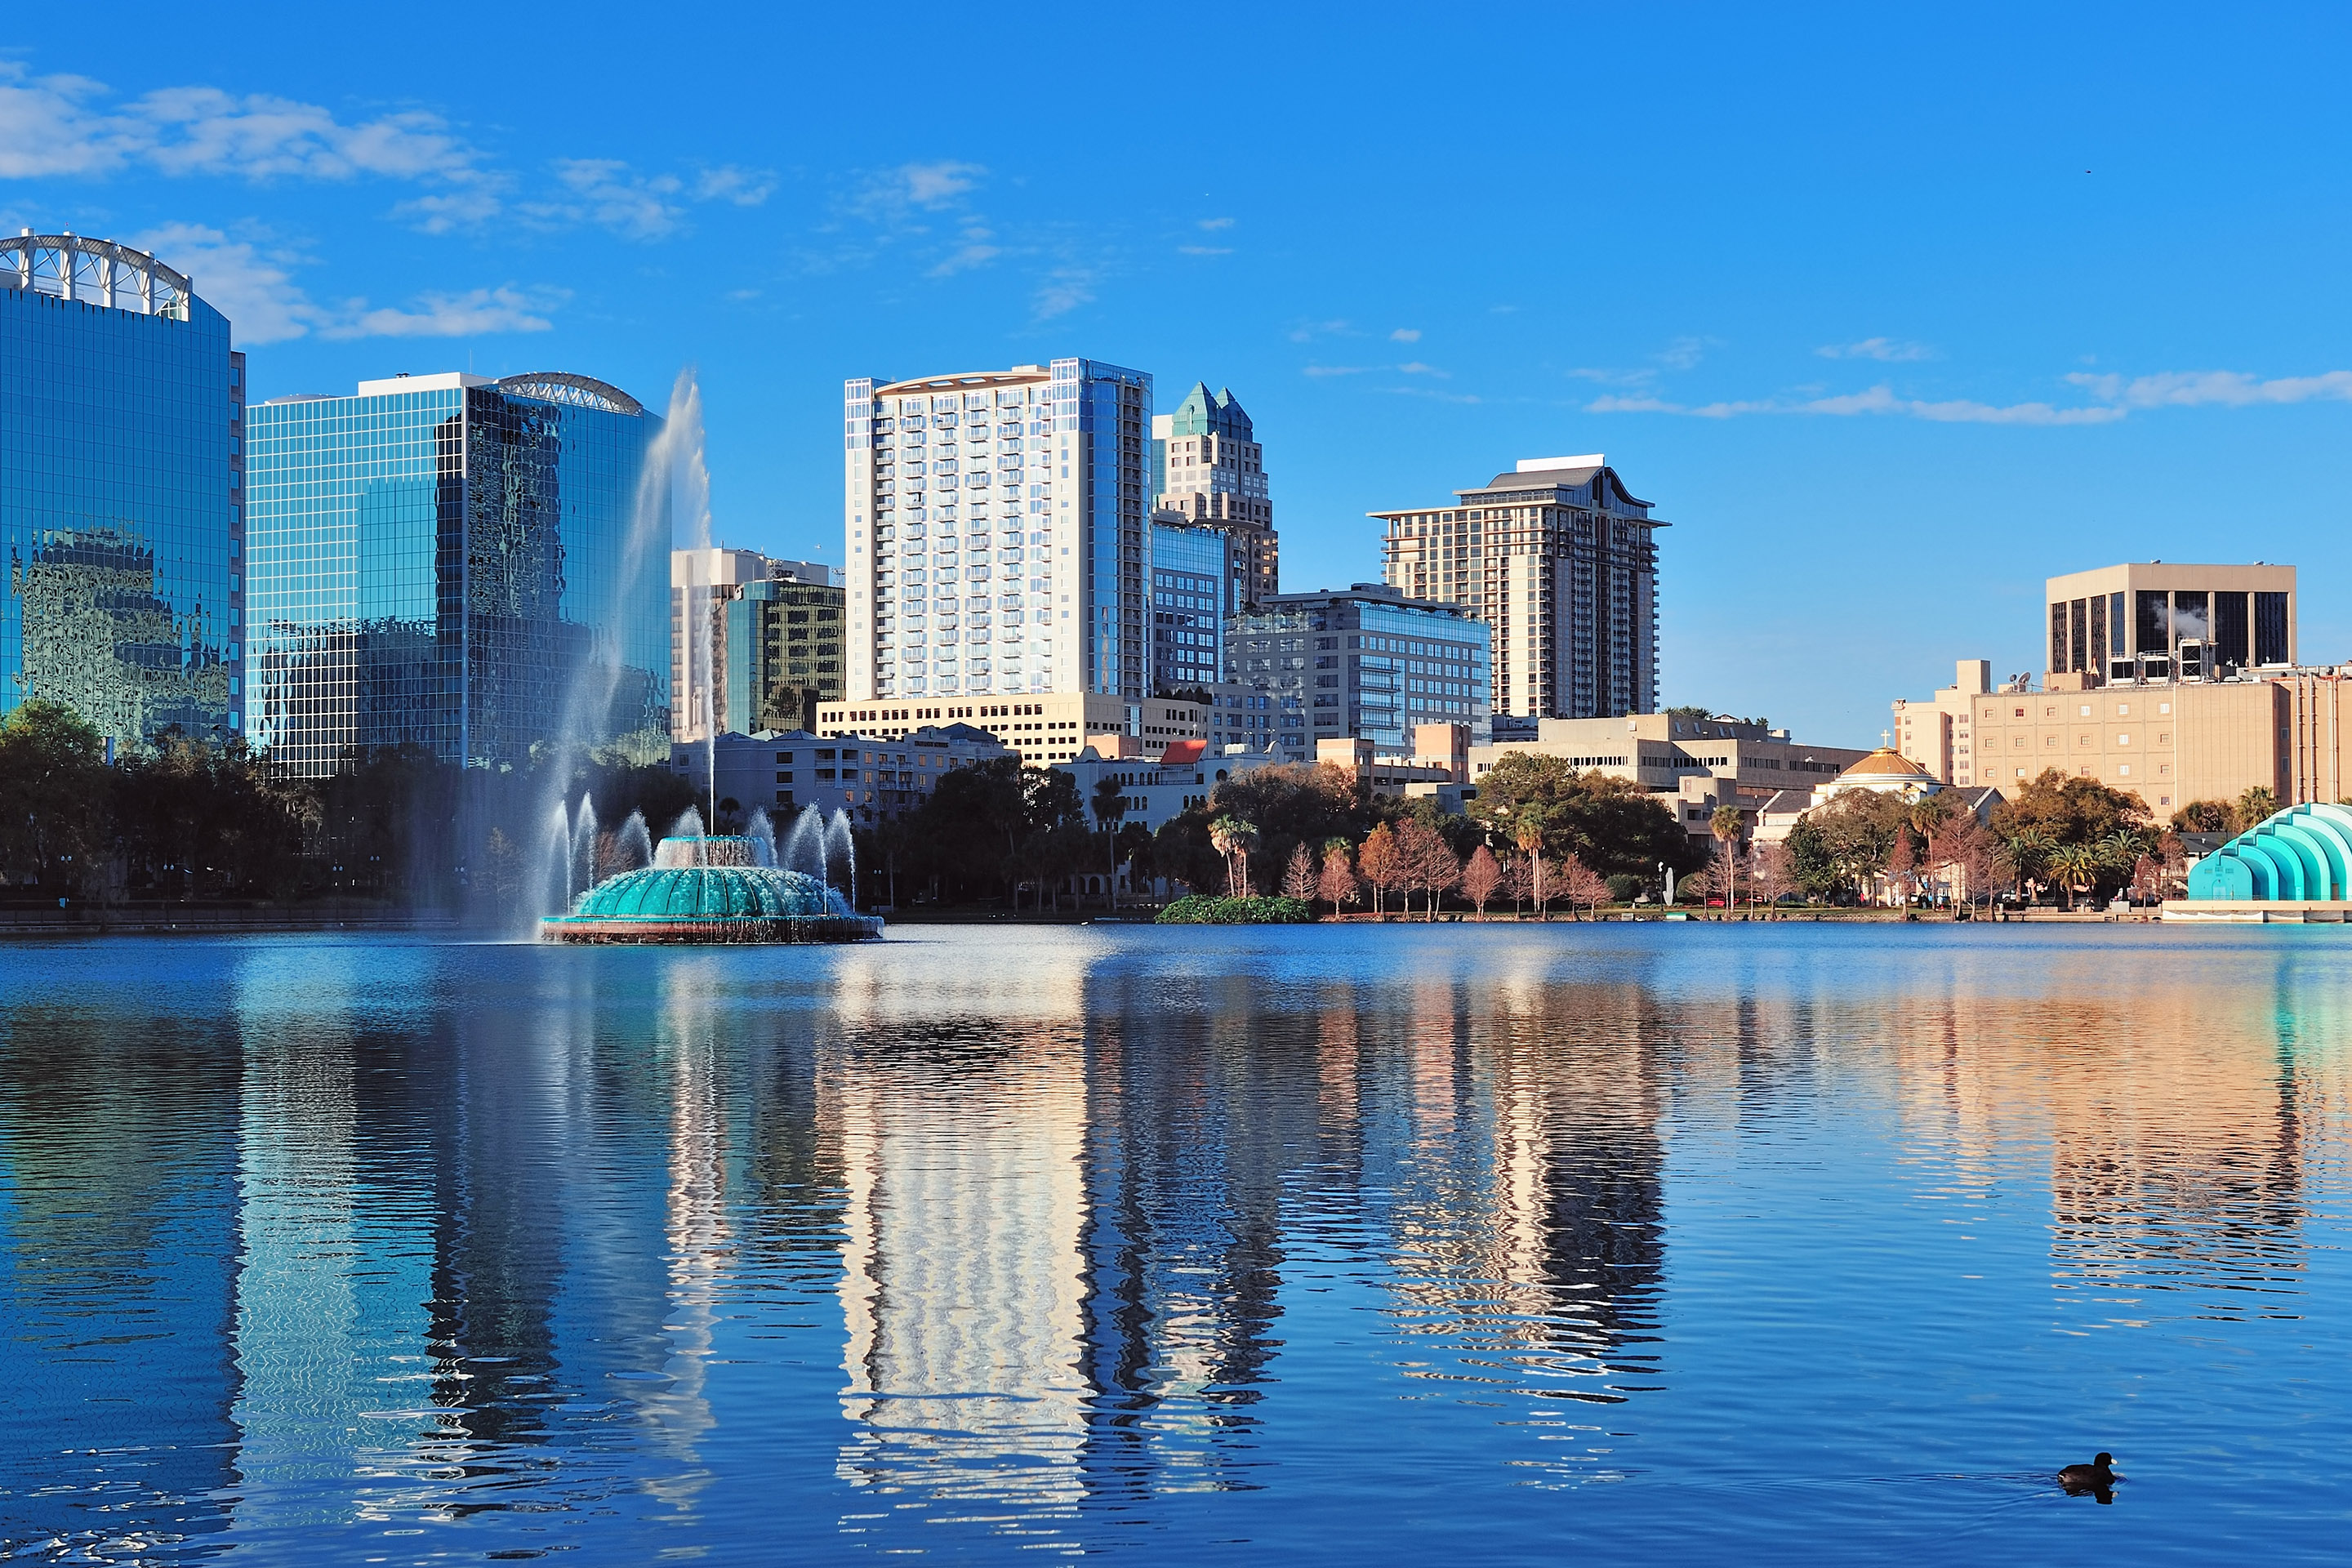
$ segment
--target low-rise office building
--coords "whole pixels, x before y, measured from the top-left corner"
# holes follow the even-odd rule
[[[963,724],[986,732],[1020,755],[1025,766],[1045,767],[1073,760],[1091,741],[1103,736],[1129,736],[1149,746],[1163,747],[1177,741],[1204,738],[1209,710],[1192,699],[1125,699],[1115,693],[1071,691],[996,699],[992,697],[829,702],[819,705],[817,730],[821,735],[868,734],[888,742],[940,724]]]
[[[1869,753],[1861,749],[1801,745],[1787,731],[1722,716],[1702,721],[1662,712],[1611,718],[1540,720],[1535,739],[1473,744],[1466,751],[1472,784],[1507,753],[1520,752],[1561,758],[1573,767],[1630,780],[1656,794],[1680,794],[1685,779],[1697,778],[1728,787],[1744,801],[1759,801],[1786,787],[1806,787],[1834,777]]]
[[[1343,591],[1274,595],[1228,624],[1226,670],[1233,698],[1264,704],[1248,711],[1218,706],[1217,713],[1263,714],[1279,722],[1265,731],[1286,761],[1307,762],[1326,740],[1363,739],[1385,754],[1402,754],[1416,725],[1457,722],[1485,732],[1491,692],[1491,628],[1454,605],[1409,598],[1395,587],[1359,583]]]
[[[1016,753],[986,732],[960,723],[918,729],[887,741],[863,735],[816,735],[804,731],[719,735],[709,742],[674,744],[670,766],[691,784],[699,801],[712,801],[711,765],[715,761],[717,809],[721,825],[739,823],[758,808],[772,816],[814,805],[824,816],[844,808],[860,826],[895,818],[921,805],[942,776],[957,769]]]
[[[1072,761],[1055,765],[1072,776],[1091,815],[1094,809],[1095,790],[1105,777],[1118,781],[1126,812],[1121,823],[1141,826],[1154,832],[1190,807],[1204,804],[1219,784],[1280,761],[1272,752],[1211,748],[1207,742],[1195,740],[1173,742],[1151,754],[1106,754],[1088,745]]]

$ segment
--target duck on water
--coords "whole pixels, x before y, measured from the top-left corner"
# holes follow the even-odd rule
[[[2101,1502],[2111,1501],[2112,1488],[2119,1478],[2112,1468],[2112,1455],[2102,1450],[2089,1464],[2076,1463],[2064,1466],[2056,1476],[2063,1489],[2071,1496],[2096,1495]]]

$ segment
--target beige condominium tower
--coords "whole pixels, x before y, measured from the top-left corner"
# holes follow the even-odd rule
[[[1149,453],[1152,384],[1148,374],[1071,357],[999,371],[888,381],[857,378],[845,384],[845,532],[848,618],[845,702],[1085,692],[1139,702],[1149,696]]]
[[[1523,460],[1485,486],[1456,491],[1456,501],[1442,507],[1371,513],[1385,522],[1384,579],[1412,597],[1455,604],[1493,628],[1492,710],[1496,719],[1591,718],[1653,711],[1656,704],[1656,529],[1669,525],[1651,515],[1651,503],[1632,497],[1601,454]]]
[[[1152,419],[1152,482],[1154,512],[1174,514],[1171,521],[1213,527],[1225,535],[1242,590],[1234,610],[1255,605],[1278,593],[1278,549],[1261,444],[1255,439],[1253,421],[1228,388],[1213,394],[1203,382],[1196,383],[1173,412]]]

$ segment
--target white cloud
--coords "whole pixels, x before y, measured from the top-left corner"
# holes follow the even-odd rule
[[[130,243],[188,275],[196,293],[230,319],[236,342],[256,346],[310,335],[334,340],[382,337],[468,336],[550,330],[549,313],[568,297],[560,290],[522,289],[514,286],[421,295],[411,309],[374,308],[360,298],[334,307],[319,304],[295,279],[293,269],[306,259],[293,251],[269,245],[268,235],[233,240],[217,228],[173,223],[134,237]]]
[[[1309,364],[1302,372],[1309,377],[1336,377],[1369,374],[1383,367],[1376,366],[1349,366]]]
[[[961,237],[963,242],[960,248],[930,269],[930,277],[940,278],[950,276],[957,272],[982,266],[1002,255],[1003,249],[992,242],[995,237],[991,229],[976,225],[964,228]]]
[[[1928,346],[1918,342],[1895,340],[1881,336],[1843,345],[1825,345],[1813,351],[1817,356],[1832,359],[1865,359],[1894,363],[1924,361],[1937,357],[1935,351]]]
[[[1900,396],[1884,383],[1858,393],[1685,405],[1645,395],[1601,397],[1586,405],[1589,412],[1650,412],[1722,419],[1753,415],[1853,416],[1896,416],[1938,422],[2053,426],[2100,425],[2120,422],[2135,411],[2170,407],[2277,405],[2315,401],[2352,401],[2352,370],[2264,380],[2245,372],[2208,371],[2158,374],[2137,377],[2074,372],[2063,378],[2094,400],[2080,405],[2062,405],[2038,400],[2000,405],[1969,399],[1934,400]]]
[[[2337,371],[2309,376],[2263,380],[2241,372],[2208,371],[2185,373],[2167,373],[2128,379],[2112,374],[2071,374],[2064,379],[2094,396],[2124,408],[2144,409],[2209,405],[2238,406],[2352,399],[2352,372]]]
[[[1391,331],[1390,337],[1391,341],[1402,342],[1417,342],[1423,334],[1420,329],[1399,328]]]
[[[1421,362],[1415,361],[1399,364],[1395,368],[1399,373],[1409,374],[1427,375],[1442,379],[1450,379],[1452,374]]]
[[[1199,257],[1207,257],[1229,255],[1234,253],[1234,247],[1211,247],[1196,245],[1185,245],[1178,247],[1179,254]]]
[[[0,61],[0,177],[96,176],[142,166],[167,175],[346,181],[370,176],[429,187],[428,193],[396,204],[392,213],[430,234],[477,226],[505,212],[517,182],[432,111],[408,109],[347,122],[322,106],[265,94],[239,95],[208,86],[173,86],[121,103],[102,83],[73,76],[34,77],[18,62]],[[775,187],[773,173],[724,164],[702,171],[688,186],[676,174],[640,176],[612,160],[565,160],[554,164],[559,192],[521,205],[523,216],[544,224],[594,223],[633,238],[660,237],[680,227],[685,200],[758,205]]]
[[[705,201],[723,201],[744,206],[762,205],[773,191],[778,179],[772,171],[742,168],[735,165],[720,165],[702,171],[698,176],[693,193],[696,199]]]
[[[34,77],[18,62],[0,62],[0,175],[20,178],[109,174],[136,161],[172,174],[234,174],[255,180],[283,176],[333,180],[368,174],[407,180],[461,179],[474,174],[481,156],[435,114],[410,110],[348,124],[322,107],[266,95],[237,96],[207,86],[163,89],[110,110],[99,107],[111,94],[101,83],[73,76]]]
[[[1672,370],[1687,370],[1701,363],[1706,349],[1717,344],[1718,340],[1690,336],[1681,336],[1671,341],[1664,349],[1652,357],[1658,363]]]
[[[1213,231],[1225,229],[1234,226],[1235,220],[1229,216],[1200,220],[1197,226],[1205,231]]]
[[[1087,268],[1066,267],[1053,270],[1040,286],[1035,296],[1034,319],[1041,321],[1055,318],[1095,300],[1096,271]]]
[[[1338,335],[1360,336],[1347,320],[1330,320],[1322,321],[1307,321],[1296,324],[1287,334],[1291,342],[1306,342],[1318,336]]]
[[[300,258],[278,248],[267,253],[252,240],[230,240],[221,230],[199,225],[169,224],[133,237],[128,242],[189,277],[194,291],[229,319],[238,345],[259,345],[304,336],[317,321],[318,310],[294,281],[289,267]]]
[[[363,301],[353,300],[341,318],[320,327],[320,337],[340,340],[371,337],[457,337],[549,331],[552,323],[541,313],[565,296],[547,291],[528,294],[510,287],[478,289],[460,294],[426,294],[419,297],[416,309],[366,308]]]
[[[852,205],[867,216],[880,218],[904,214],[908,207],[936,210],[961,205],[960,198],[971,192],[987,171],[983,165],[948,160],[925,163],[909,163],[871,176]]]

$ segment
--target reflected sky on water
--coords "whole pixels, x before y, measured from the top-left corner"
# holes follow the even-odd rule
[[[1380,1562],[1759,1561],[2333,1558],[2352,1535],[2352,1271],[2346,1263],[2352,936],[2339,931],[1560,925],[1216,931],[912,928],[863,948],[672,952],[302,940],[16,945],[0,953],[0,1372],[16,1398],[0,1445],[0,1546],[31,1560],[141,1562],[808,1561],[1074,1553]],[[2129,1479],[2109,1505],[2062,1496],[2045,1477],[2105,1447]]]

